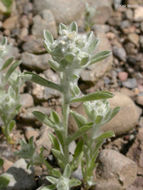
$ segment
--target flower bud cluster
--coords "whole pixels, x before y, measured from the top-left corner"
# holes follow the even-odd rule
[[[106,115],[107,115],[110,110],[110,105],[108,101],[109,100],[95,100],[97,101],[88,102],[84,103],[84,105],[87,115],[88,113],[89,118],[93,120],[94,121],[95,121],[97,117],[102,117],[104,119]]]
[[[96,45],[97,40],[94,36],[92,32],[88,36],[84,34],[78,34],[78,29],[77,24],[73,22],[70,26],[66,26],[62,23],[59,27],[59,31],[60,37],[56,40],[54,42],[53,38],[49,32],[45,31],[45,36],[44,34],[45,40],[45,44],[46,48],[51,55],[54,61],[56,62],[52,64],[55,64],[55,68],[58,64],[58,70],[62,72],[66,69],[74,70],[79,69],[81,69],[89,64],[90,64],[90,60]]]

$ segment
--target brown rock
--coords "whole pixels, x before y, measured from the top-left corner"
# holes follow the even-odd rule
[[[137,47],[139,42],[139,37],[136,33],[132,33],[128,35],[128,37],[129,41],[136,45]]]
[[[129,150],[129,153],[128,151],[127,156],[136,162],[138,167],[138,174],[139,174],[143,175],[143,126],[141,126],[141,128],[139,130],[135,141]]]
[[[118,76],[121,81],[126,81],[128,77],[128,73],[126,72],[120,72],[119,71]]]
[[[134,20],[137,21],[143,21],[143,6],[139,6],[135,9],[134,16]]]
[[[4,158],[3,157],[4,162],[3,167],[3,172],[5,172],[13,165],[13,161],[12,163],[11,161]]]
[[[101,0],[103,1],[98,0],[94,1],[95,0],[87,0],[84,2],[88,2],[89,6],[90,6],[96,9],[94,17],[91,19],[93,19],[93,23],[100,24],[104,24],[110,17],[112,13],[111,2],[112,4],[111,0],[105,1],[107,0]],[[103,13],[104,11],[104,15]]]
[[[98,190],[103,190],[107,189],[114,190],[123,190],[127,188],[129,186],[135,181],[137,172],[137,167],[135,163],[136,162],[134,162],[118,152],[117,152],[113,150],[106,149],[102,151],[99,156],[99,164],[96,172],[97,174],[96,184],[97,184],[95,189]]]
[[[25,52],[23,53],[22,54],[22,64],[26,67],[32,70],[43,71],[49,68],[48,61],[50,59],[50,55],[48,54],[37,55],[26,52]]]
[[[40,15],[36,15],[33,19],[33,21],[32,34],[38,38],[42,38],[43,40],[43,32],[45,29],[50,31],[54,37],[55,38],[57,38],[57,31],[55,19],[51,11],[49,10],[43,10],[41,14],[42,14],[42,18]]]
[[[29,53],[40,53],[45,52],[44,44],[43,43],[43,39],[36,39],[36,37],[32,36],[30,36],[24,40],[27,42],[24,43],[22,49],[23,47],[23,50]]]
[[[50,128],[47,126],[43,126],[40,130],[39,138],[36,142],[36,145],[39,152],[40,152],[40,150],[43,146],[46,150],[44,152],[44,156],[47,157],[51,150],[52,146],[50,139],[50,138],[49,136],[52,131],[51,128]]]
[[[84,13],[85,7],[84,2],[81,0],[62,0],[44,0],[40,1],[38,0],[34,0],[35,8],[36,6],[37,11],[41,12],[42,11],[45,9],[49,9],[53,14],[55,18],[57,23],[63,23],[67,24],[73,21],[74,19],[75,21],[79,20]]]
[[[143,106],[143,96],[137,96],[137,99],[136,100],[138,104]]]
[[[113,130],[117,136],[118,135],[124,134],[126,133],[135,127],[138,121],[140,115],[136,106],[132,100],[127,96],[118,92],[116,92],[114,97],[109,100],[110,103],[112,108],[119,106],[120,108],[120,110],[118,114],[108,123],[101,127],[102,130],[104,131]]]
[[[34,142],[39,135],[39,132],[35,129],[29,126],[28,128],[26,125],[25,131],[25,135],[27,140],[31,138],[32,137],[34,138]]]
[[[3,28],[6,29],[11,30],[15,28],[18,22],[18,16],[12,16],[8,18],[4,21],[3,26]]]
[[[123,87],[123,88],[120,89],[120,92],[125,95],[130,97],[134,97],[135,95],[133,91],[128,89],[128,88]]]
[[[34,104],[33,98],[30,94],[26,93],[22,94],[20,96],[20,102],[23,108],[25,108],[32,107]]]

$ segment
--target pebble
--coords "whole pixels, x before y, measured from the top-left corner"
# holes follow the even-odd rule
[[[137,46],[138,46],[139,41],[139,37],[136,33],[132,33],[128,35],[128,40]]]
[[[81,0],[62,0],[44,0],[40,1],[38,0],[34,0],[34,5],[37,11],[40,12],[44,10],[45,9],[49,9],[53,14],[56,20],[56,23],[62,23],[67,24],[73,21],[74,20],[76,21],[80,19],[81,17],[85,12],[85,3]]]
[[[143,31],[143,22],[142,21],[140,26],[141,28],[142,33]]]
[[[118,76],[121,81],[126,81],[128,77],[128,73],[126,72],[120,72],[119,71]]]
[[[27,36],[29,37],[24,40],[27,42],[24,43],[22,47],[24,51],[28,52],[29,53],[34,53],[36,54],[39,53],[37,54],[45,52],[45,50],[43,42],[41,39],[37,39],[36,37],[32,36]]]
[[[126,52],[124,48],[120,47],[121,48],[114,46],[113,49],[113,55],[119,59],[120,61],[124,61],[125,63],[126,60],[126,56],[127,58],[126,53]]]
[[[28,28],[29,26],[29,21],[26,15],[23,15],[20,20],[22,27]]]
[[[132,21],[133,19],[133,13],[132,9],[127,9],[125,12],[125,14],[126,18]]]
[[[140,37],[140,45],[142,49],[143,47],[143,35],[141,36]]]
[[[32,34],[38,38],[42,38],[43,40],[43,32],[45,29],[51,32],[54,38],[57,38],[57,31],[56,22],[54,17],[51,11],[49,10],[43,10],[41,14],[41,17],[40,15],[36,15],[33,19]]]
[[[25,129],[25,136],[27,140],[31,138],[32,136],[34,138],[34,142],[39,135],[39,131],[30,126],[26,126]]]
[[[139,6],[135,9],[134,16],[134,20],[137,21],[143,21],[143,6]]]
[[[130,78],[126,80],[127,81],[122,82],[123,86],[129,88],[129,89],[133,89],[137,87],[137,82],[135,78]]]
[[[135,162],[130,159],[126,157],[120,153],[114,150],[106,149],[105,149],[100,153],[99,158],[99,164],[96,171],[97,178],[96,181],[96,190],[103,190],[107,189],[114,190],[121,190],[125,189],[129,186],[135,181],[137,173],[137,166]]]
[[[37,55],[26,52],[25,52],[23,53],[22,54],[22,65],[32,70],[41,71],[43,71],[49,68],[48,61],[50,59],[50,55],[48,54]]]
[[[136,101],[139,105],[143,106],[143,96],[137,96]]]
[[[34,104],[33,97],[29,94],[27,93],[23,93],[25,94],[21,94],[20,97],[20,104],[21,104],[23,108],[28,108],[33,106]]]
[[[11,30],[15,28],[18,22],[18,16],[12,16],[8,18],[3,22],[3,28],[9,30]]]

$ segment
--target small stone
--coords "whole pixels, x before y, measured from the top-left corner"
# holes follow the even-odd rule
[[[128,35],[128,37],[129,41],[136,45],[137,47],[139,42],[139,37],[136,33],[132,33]]]
[[[33,36],[31,36],[24,40],[25,41],[26,41],[23,45],[22,47],[24,51],[28,52],[29,53],[37,53],[35,54],[39,53],[37,54],[45,52],[44,43],[43,45],[43,40],[41,39],[37,39]]]
[[[128,89],[128,88],[123,87],[123,88],[120,89],[120,92],[125,95],[131,97],[131,98],[135,96],[134,92],[133,91]]]
[[[118,152],[114,150],[106,149],[102,151],[99,156],[99,164],[96,171],[97,178],[96,179],[96,190],[103,190],[107,189],[114,190],[121,190],[125,189],[129,186],[135,181],[137,173],[137,167],[136,163],[131,160]]]
[[[49,154],[51,150],[52,146],[51,141],[49,136],[52,131],[51,128],[50,128],[47,126],[42,126],[44,127],[40,128],[40,132],[39,137],[36,142],[37,149],[40,154],[40,149],[43,147],[46,149],[43,154],[44,154],[44,155],[46,158]]]
[[[137,96],[136,102],[140,105],[143,106],[143,96]]]
[[[33,128],[29,126],[30,127],[26,126],[25,129],[25,135],[27,140],[29,140],[32,136],[34,138],[34,142],[39,135],[39,132],[35,129],[33,129]]]
[[[38,0],[34,0],[34,4],[37,11],[41,13],[44,9],[49,9],[53,14],[56,20],[57,25],[58,24],[61,23],[68,24],[74,20],[76,21],[79,20],[84,13],[85,9],[85,3],[81,0],[62,0],[44,0],[40,1]]]
[[[6,172],[13,164],[13,162],[4,158],[3,157],[4,163],[2,167],[3,168],[3,172]]]
[[[118,76],[121,81],[126,81],[128,77],[128,73],[126,72],[120,72],[119,71]]]
[[[143,6],[139,6],[135,9],[134,16],[134,20],[137,21],[143,21]]]
[[[131,24],[128,20],[123,20],[120,24],[121,29],[128,28],[132,25]]]
[[[19,38],[23,41],[27,40],[25,39],[28,35],[28,29],[26,28],[22,28],[20,32]]]
[[[142,33],[143,31],[143,22],[142,21],[140,26],[141,28]]]
[[[109,100],[111,107],[111,108],[120,107],[120,110],[118,114],[110,121],[106,124],[101,127],[101,130],[106,131],[113,130],[117,136],[118,135],[125,134],[134,128],[138,122],[139,117],[140,115],[136,106],[132,100],[132,99],[125,95],[118,92],[116,92],[115,94],[114,92],[114,97]]]
[[[44,113],[45,114],[49,115],[51,110],[50,108],[46,108],[41,106],[37,106],[35,107],[29,108],[26,110],[22,110],[22,111],[19,115],[20,119],[28,123],[33,123],[34,121],[38,121],[37,120],[33,114],[33,111],[39,111]]]
[[[3,26],[4,29],[11,30],[15,28],[18,22],[18,16],[12,16],[8,18],[4,21]]]
[[[112,13],[111,2],[112,1],[101,0],[103,1],[97,0],[96,1],[90,0],[85,1],[92,7],[96,9],[94,10],[96,10],[94,15],[92,19],[93,23],[100,24],[105,24],[106,22],[110,17]],[[105,12],[104,13],[104,14],[101,13]]]
[[[43,71],[49,68],[48,61],[50,59],[50,55],[49,54],[37,55],[26,52],[25,52],[23,53],[22,54],[22,62],[23,66],[24,66],[32,70],[41,71]]]
[[[130,20],[133,20],[133,11],[131,9],[127,9],[127,11],[125,11],[126,18]]]
[[[25,160],[23,159],[21,159],[17,161],[13,164],[13,166],[8,169],[6,173],[4,173],[0,176],[4,176],[7,177],[10,181],[7,187],[5,188],[2,189],[4,190],[27,190],[34,189],[36,187],[36,183],[34,177],[34,173],[32,169],[31,168],[27,169],[27,164]]]
[[[125,52],[124,48],[120,47],[122,48],[119,48],[115,46],[113,48],[113,55],[119,59],[120,61],[124,61],[125,63],[126,59],[126,50]]]
[[[51,32],[55,39],[57,36],[57,32],[56,23],[53,15],[51,11],[49,10],[43,10],[42,14],[41,12],[42,16],[42,17],[38,15],[36,15],[33,19],[32,34],[38,38],[42,38],[43,40],[43,31],[47,29],[48,30]]]
[[[139,52],[138,51],[136,47],[133,43],[129,42],[127,43],[126,43],[124,47],[127,53],[127,54],[131,55],[135,55]]]
[[[135,78],[130,78],[126,80],[127,81],[122,82],[123,86],[129,88],[129,89],[133,89],[137,87],[137,82]]]
[[[121,5],[121,0],[114,0],[113,3],[113,5],[116,11]]]
[[[143,175],[143,126],[141,126],[138,131],[135,141],[130,148],[127,154],[128,157],[136,162],[138,166],[138,174]]]
[[[26,15],[23,15],[20,20],[22,27],[28,28],[29,26],[29,21]]]
[[[27,93],[23,93],[25,94],[21,94],[20,97],[20,104],[21,104],[23,108],[28,108],[33,106],[34,104],[33,97],[29,94]]]
[[[140,37],[140,45],[142,49],[143,47],[143,35],[141,36]]]

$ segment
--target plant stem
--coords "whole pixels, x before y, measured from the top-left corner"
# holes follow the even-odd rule
[[[63,149],[64,153],[66,162],[65,165],[66,167],[66,165],[69,161],[69,154],[67,141],[68,135],[68,126],[69,112],[69,108],[70,104],[69,106],[70,95],[70,91],[69,76],[68,72],[67,72],[63,73],[63,75],[61,81],[61,85],[63,88],[63,101],[62,108],[63,116],[63,120],[64,136],[64,151]]]

